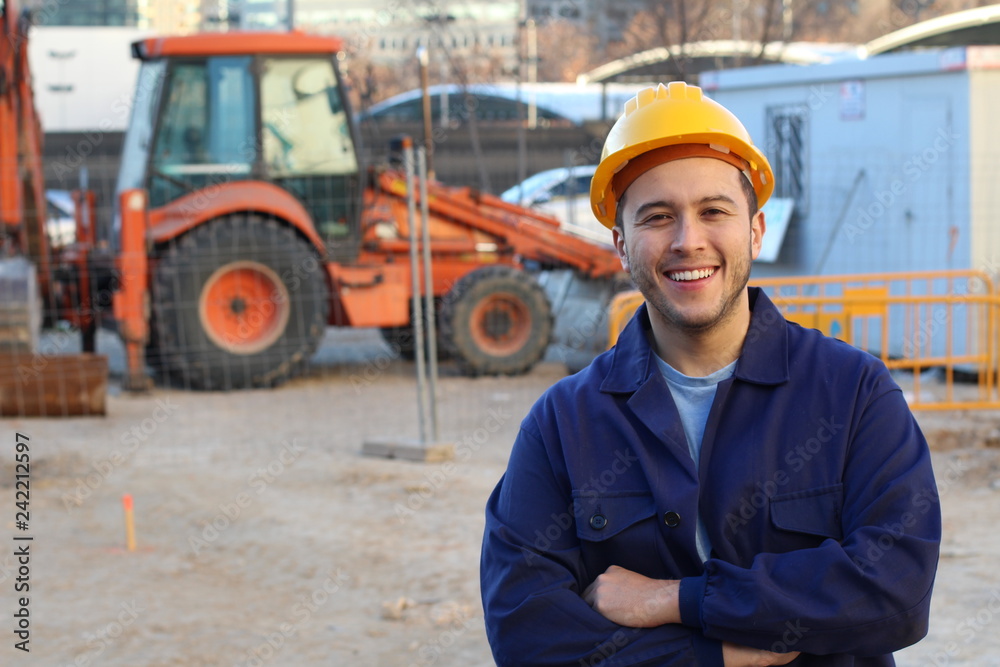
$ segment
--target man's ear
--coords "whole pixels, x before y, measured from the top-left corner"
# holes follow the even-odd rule
[[[612,228],[613,239],[614,245],[618,254],[622,267],[625,272],[630,272],[628,250],[626,245],[623,230],[619,225]]]
[[[766,229],[766,225],[765,216],[763,210],[758,210],[751,220],[751,240],[752,258],[756,260],[760,253],[762,245],[762,239]]]

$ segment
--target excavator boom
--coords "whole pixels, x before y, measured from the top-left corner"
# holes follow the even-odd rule
[[[623,271],[608,232],[608,244],[600,244],[565,231],[557,219],[542,213],[506,202],[496,196],[465,187],[450,187],[437,182],[429,182],[427,186],[432,242],[435,246],[434,227],[452,226],[447,235],[454,238],[456,228],[467,230],[466,243],[450,246],[451,252],[475,250],[473,246],[487,238],[496,244],[495,252],[500,255],[515,255],[525,260],[531,260],[547,267],[571,268],[588,278],[610,278]],[[406,201],[406,177],[395,171],[383,171],[378,176],[377,184],[380,191],[401,201]],[[381,240],[383,249],[399,251],[409,248],[405,229],[397,242]],[[449,247],[446,243],[441,243],[438,250]]]

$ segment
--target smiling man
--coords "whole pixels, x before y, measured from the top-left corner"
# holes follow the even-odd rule
[[[722,357],[735,362],[750,319],[747,285],[751,261],[758,254],[764,229],[764,214],[756,209],[756,194],[748,198],[740,181],[750,182],[727,162],[711,157],[687,157],[671,161],[672,154],[688,155],[692,152],[663,148],[652,153],[664,161],[638,176],[630,185],[624,178],[616,178],[616,185],[629,194],[619,203],[623,218],[629,219],[627,235],[624,223],[614,228],[614,238],[624,267],[651,306],[650,316],[657,355],[677,370],[696,377],[718,369],[717,364]],[[698,346],[684,345],[689,337]],[[748,212],[752,200],[755,211]]]
[[[762,206],[773,190],[773,173],[738,119],[695,87],[678,82],[639,91],[610,132],[590,190],[594,213],[611,230],[622,264],[646,299],[614,346],[583,371],[552,386],[524,419],[505,474],[488,503],[480,574],[488,637],[499,665],[762,665],[893,666],[892,653],[925,635],[940,538],[940,516],[927,446],[899,390],[880,361],[849,346],[787,322],[764,293],[746,285],[766,227]]]

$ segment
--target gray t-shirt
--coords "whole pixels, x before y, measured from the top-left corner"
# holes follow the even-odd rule
[[[689,451],[697,471],[699,464],[703,437],[708,417],[715,395],[718,383],[732,376],[736,365],[736,361],[705,377],[690,377],[679,372],[660,358],[654,355],[678,410],[686,437]],[[711,551],[711,546],[704,523],[699,515],[697,519],[696,536],[696,544],[699,556],[703,562],[707,560]]]

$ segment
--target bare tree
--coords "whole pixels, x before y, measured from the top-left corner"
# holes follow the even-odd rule
[[[809,3],[799,2],[793,4],[793,21],[791,27],[791,39],[797,41],[834,42],[857,42],[860,35],[872,32],[871,37],[877,36],[863,16],[878,5],[881,12],[887,3],[868,3],[857,0],[839,0],[822,3]]]
[[[676,79],[686,79],[691,72],[690,57],[684,53],[684,46],[695,42],[728,39],[746,39],[760,43],[760,52],[777,30],[780,20],[780,0],[762,0],[758,2],[737,2],[722,4],[708,0],[670,0],[664,1],[648,0],[644,9],[638,12],[624,32],[622,41],[609,48],[609,57],[616,58],[655,48],[668,48],[673,54],[668,62]]]
[[[781,27],[781,19],[780,12],[775,10],[781,5],[781,0],[765,0],[764,14],[759,26],[759,38],[755,40],[757,42],[758,52],[755,60],[755,64],[760,64],[764,59],[765,48],[772,40],[772,36],[775,25],[775,17],[777,16],[779,21],[777,25]]]
[[[538,31],[538,52],[540,56],[538,68],[538,80],[543,81],[574,81],[579,74],[592,68],[602,61],[598,52],[598,41],[595,35],[587,31],[579,24],[563,20],[555,20],[545,24],[544,29]]]
[[[419,73],[416,67],[414,58],[412,63],[407,65],[380,63],[371,57],[372,50],[364,44],[348,43],[345,50],[347,54],[345,75],[347,75],[353,97],[352,101],[360,111],[365,111],[373,104],[419,86]]]

